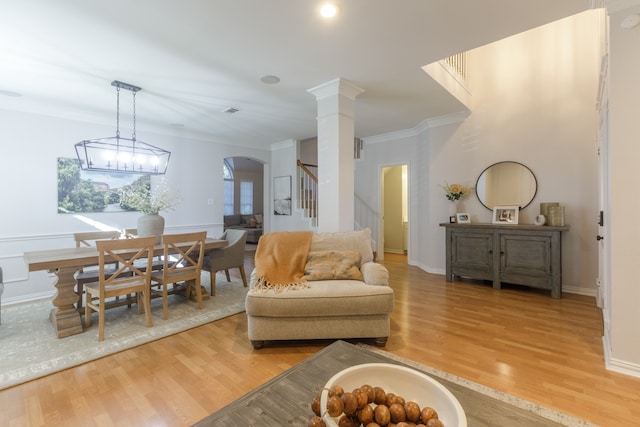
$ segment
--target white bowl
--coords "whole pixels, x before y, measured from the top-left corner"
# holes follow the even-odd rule
[[[393,393],[402,397],[407,401],[414,401],[421,407],[430,406],[436,410],[440,419],[446,427],[467,427],[467,420],[463,408],[453,394],[437,381],[423,373],[407,367],[383,363],[368,363],[354,366],[343,370],[332,377],[326,384],[322,391],[320,405],[324,420],[327,426],[338,426],[338,417],[330,417],[326,411],[328,399],[328,390],[334,385],[340,385],[347,393],[366,384],[374,387],[379,385],[388,393]]]

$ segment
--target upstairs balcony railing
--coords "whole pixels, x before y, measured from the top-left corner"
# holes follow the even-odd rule
[[[302,163],[300,160],[297,160],[298,173],[297,198],[297,207],[302,210],[305,217],[310,219],[312,227],[317,227],[318,223],[318,180],[317,175],[319,166],[315,165]]]

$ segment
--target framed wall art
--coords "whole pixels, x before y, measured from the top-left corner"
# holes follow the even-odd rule
[[[291,182],[291,176],[274,177],[274,215],[291,215],[292,211]]]
[[[64,214],[110,212],[124,212],[136,209],[122,205],[123,192],[143,186],[150,187],[150,175],[140,174],[130,174],[89,171],[81,170],[78,158],[57,158],[58,198],[57,212]]]

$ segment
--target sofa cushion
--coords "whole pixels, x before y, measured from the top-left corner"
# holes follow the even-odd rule
[[[242,215],[238,214],[233,214],[235,215],[225,215],[223,218],[225,227],[229,227],[238,226],[242,224]]]
[[[371,248],[371,232],[368,228],[363,230],[344,232],[326,232],[314,234],[311,244],[310,252],[325,251],[356,251],[360,253],[361,257],[361,263],[369,262],[373,261],[373,252]]]
[[[392,312],[394,301],[392,288],[385,286],[370,286],[361,281],[349,280],[327,280],[325,281],[313,281],[307,282],[308,287],[283,292],[258,290],[252,289],[247,293],[246,302],[246,314],[252,316],[279,317],[295,317],[372,315]]]
[[[319,280],[333,280],[337,279],[354,280],[364,280],[359,268],[360,262],[360,253],[356,251],[321,251],[317,252],[310,252],[305,266],[303,279],[314,281]]]

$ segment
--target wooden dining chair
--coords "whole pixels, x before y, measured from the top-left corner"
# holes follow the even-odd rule
[[[82,232],[74,233],[73,237],[77,248],[84,247],[95,247],[95,241],[109,239],[119,239],[121,234],[120,231],[114,230],[112,231],[102,231]],[[98,281],[98,268],[86,268],[80,270],[75,276],[76,286],[76,290],[79,297],[77,305],[77,309],[81,314],[82,312],[84,293],[84,288],[85,284]],[[115,265],[111,265],[109,271],[114,271]]]
[[[120,238],[121,234],[120,230],[113,230],[109,231],[103,231],[81,232],[73,234],[74,240],[76,244],[76,247],[94,247],[97,240],[116,239]]]
[[[133,238],[140,237],[142,236],[138,236],[138,232],[136,228],[123,229],[123,237],[128,239]],[[160,256],[158,256],[153,258],[152,265],[152,270],[162,270],[163,266],[163,262]],[[145,265],[142,259],[138,264],[139,267],[143,267]]]
[[[104,333],[105,311],[108,307],[109,301],[125,295],[136,294],[139,314],[144,306],[148,327],[152,326],[150,302],[151,266],[155,242],[155,236],[143,238],[108,240],[96,241],[96,245],[99,255],[99,268],[98,281],[85,285],[86,298],[85,303],[85,325],[87,329],[91,324],[91,311],[97,311],[99,315],[99,326],[98,341],[104,341]],[[145,258],[147,264],[145,269],[137,268],[135,262]],[[110,270],[108,265],[117,261],[117,266],[114,270]]]
[[[153,271],[152,276],[152,294],[161,294],[163,299],[163,318],[168,320],[168,299],[169,291],[168,286],[172,283],[174,291],[177,283],[185,283],[187,301],[191,296],[191,292],[195,290],[196,299],[201,310],[203,306],[203,302],[201,286],[201,277],[206,231],[180,234],[165,234],[161,236],[164,247],[163,258],[164,268],[160,271]],[[156,286],[162,290],[155,290]]]

